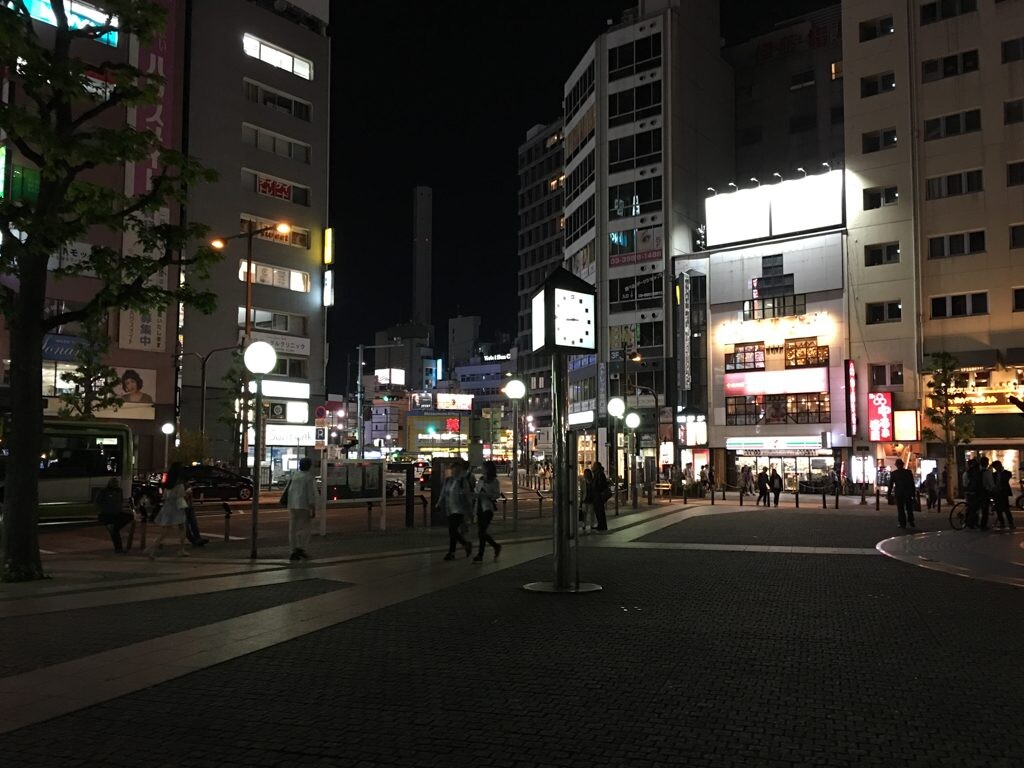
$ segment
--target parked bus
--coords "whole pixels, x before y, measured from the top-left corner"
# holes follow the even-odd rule
[[[104,420],[90,421],[48,419],[44,421],[42,447],[38,464],[39,518],[41,522],[86,519],[94,519],[97,513],[94,503],[99,491],[106,487],[112,477],[118,477],[126,497],[131,493],[134,463],[134,443],[132,430],[129,426]],[[16,437],[6,428],[0,448],[0,502],[6,477],[7,443]]]

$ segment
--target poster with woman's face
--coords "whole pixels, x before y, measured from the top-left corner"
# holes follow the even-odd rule
[[[151,369],[123,368],[114,368],[120,380],[116,388],[118,396],[124,401],[122,406],[109,414],[111,418],[130,419],[154,419],[157,377],[156,371]]]

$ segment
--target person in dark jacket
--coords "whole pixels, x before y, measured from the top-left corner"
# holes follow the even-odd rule
[[[611,497],[611,488],[603,466],[600,462],[595,461],[592,466],[594,478],[593,483],[593,507],[596,524],[595,531],[608,531],[605,509],[606,500]]]
[[[106,487],[97,495],[96,502],[98,510],[98,520],[107,528],[113,544],[115,552],[120,553],[124,552],[120,530],[132,520],[133,515],[125,509],[124,493],[120,486],[118,478],[114,477],[110,479]]]
[[[899,528],[905,528],[909,524],[911,528],[915,528],[914,511],[914,498],[916,494],[916,485],[913,473],[909,470],[904,468],[904,462],[900,459],[896,459],[896,468],[890,475],[890,492],[895,498],[897,509]]]
[[[760,506],[763,500],[765,507],[770,506],[770,501],[769,494],[770,490],[768,470],[767,467],[763,467],[761,471],[757,476],[757,482],[758,494],[757,505]]]
[[[773,466],[771,469],[771,473],[769,481],[769,485],[774,499],[774,505],[777,509],[779,505],[779,499],[781,492],[783,489],[783,481],[781,476]]]
[[[992,505],[996,514],[999,528],[1015,529],[1015,524],[1012,518],[1010,500],[1012,496],[1012,488],[1010,482],[1013,474],[1004,468],[1000,461],[996,460],[991,463],[992,472],[994,480],[994,488]]]

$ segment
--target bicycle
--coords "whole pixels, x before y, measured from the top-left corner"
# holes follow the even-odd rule
[[[965,501],[957,501],[952,506],[949,513],[949,520],[951,527],[955,530],[961,530],[966,526],[967,508]]]

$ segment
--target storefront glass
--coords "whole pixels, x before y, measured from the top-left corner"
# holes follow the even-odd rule
[[[751,466],[755,476],[763,468],[767,466],[769,473],[773,467],[783,478],[784,491],[795,492],[798,488],[802,492],[818,492],[829,484],[830,473],[837,466],[833,455],[757,455],[749,456],[738,453],[735,460],[737,469],[747,465]]]

